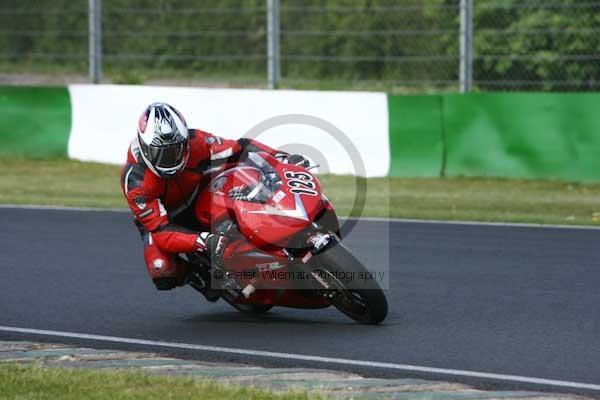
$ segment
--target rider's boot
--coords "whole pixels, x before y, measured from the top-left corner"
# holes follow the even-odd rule
[[[221,293],[221,289],[214,289],[210,287],[210,274],[206,268],[202,268],[202,270],[195,269],[191,270],[187,277],[187,284],[188,284],[199,292],[202,293],[209,302],[216,302],[220,297]]]
[[[211,277],[208,268],[203,268],[200,270],[196,269],[191,271],[188,277],[188,284],[204,295],[208,301],[215,302],[221,297],[221,289],[213,288],[211,286]],[[216,234],[209,234],[204,238],[205,246],[204,254],[209,256],[211,264],[211,270],[214,271],[221,269],[223,253],[228,243],[227,239],[223,236]]]

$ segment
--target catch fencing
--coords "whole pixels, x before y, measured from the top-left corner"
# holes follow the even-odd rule
[[[11,0],[0,6],[0,84],[21,77],[30,83],[42,75],[63,82],[79,81],[219,86],[315,89],[363,89],[402,93],[418,93],[436,91],[506,90],[525,91],[596,91],[600,85],[600,1],[572,0],[402,0],[392,1],[358,0],[351,2],[340,0],[226,0],[218,1],[162,0],[129,1],[125,0]]]

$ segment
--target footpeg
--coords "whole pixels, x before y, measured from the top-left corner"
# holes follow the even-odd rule
[[[256,289],[252,284],[248,284],[247,287],[246,285],[242,291],[242,295],[247,299],[256,291]]]

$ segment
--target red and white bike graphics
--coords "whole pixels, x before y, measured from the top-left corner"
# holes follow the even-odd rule
[[[280,162],[266,153],[250,153],[246,160],[211,178],[210,186],[198,198],[195,207],[196,216],[200,223],[228,237],[230,241],[221,263],[210,267],[212,286],[222,287],[222,298],[240,311],[258,313],[267,311],[275,306],[299,308],[324,308],[332,305],[357,322],[376,324],[384,320],[387,314],[387,301],[377,281],[340,241],[338,220],[332,205],[323,195],[319,180],[305,168]]]

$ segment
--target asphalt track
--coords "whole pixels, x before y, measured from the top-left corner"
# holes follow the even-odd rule
[[[277,352],[532,377],[599,385],[600,377],[600,230],[397,222],[361,221],[348,238],[347,245],[368,262],[383,264],[390,260],[389,288],[386,292],[390,306],[390,314],[382,327],[356,325],[334,309],[311,311],[278,308],[262,318],[242,315],[223,303],[207,304],[189,287],[167,293],[155,291],[145,273],[139,237],[127,213],[0,208],[0,326],[19,327]],[[186,349],[153,349],[192,358],[240,361],[275,366],[304,365],[350,370],[372,376],[393,377],[414,376],[457,380],[469,383],[505,388],[528,387],[525,383],[505,382],[459,375],[455,376],[354,365],[320,365],[314,362]],[[147,346],[70,339],[64,341],[97,346],[149,350]],[[0,339],[22,338],[59,341],[39,335],[0,332]]]

